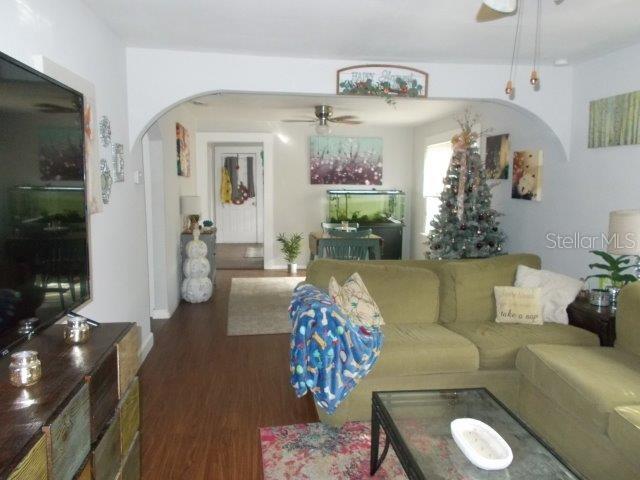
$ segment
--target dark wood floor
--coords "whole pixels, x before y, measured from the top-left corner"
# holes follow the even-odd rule
[[[141,368],[142,408],[142,478],[151,480],[180,479],[250,480],[262,478],[261,458],[258,431],[258,427],[318,421],[310,397],[296,398],[289,384],[288,357],[289,335],[267,335],[226,337],[227,308],[231,277],[278,276],[286,273],[270,271],[225,271],[217,272],[216,290],[213,300],[201,305],[182,304],[171,319],[154,326],[155,345]]]

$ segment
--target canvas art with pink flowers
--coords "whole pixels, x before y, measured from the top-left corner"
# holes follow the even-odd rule
[[[365,137],[316,136],[312,136],[310,140],[310,184],[382,185],[383,163],[383,142],[381,138]]]

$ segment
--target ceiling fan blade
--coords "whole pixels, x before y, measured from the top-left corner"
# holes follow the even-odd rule
[[[314,123],[318,120],[312,119],[284,119],[280,121],[286,123]]]
[[[476,15],[476,21],[481,23],[493,21],[505,18],[511,16],[515,14],[517,10],[510,13],[505,13],[497,11],[493,9],[482,3]]]
[[[329,121],[333,123],[343,124],[350,125],[356,125],[364,123],[362,122],[364,121],[356,120],[352,120],[346,119],[348,120],[342,120],[330,119]]]
[[[341,116],[333,117],[329,118],[330,121],[341,122],[345,120],[354,120],[358,118],[354,115],[343,115]]]

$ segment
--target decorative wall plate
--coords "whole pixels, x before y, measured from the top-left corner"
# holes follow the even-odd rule
[[[114,182],[123,182],[125,179],[125,175],[124,171],[125,167],[124,152],[124,146],[119,143],[112,143],[112,159],[113,169],[112,174]]]
[[[110,199],[112,183],[113,183],[111,172],[109,168],[109,165],[106,159],[102,158],[100,161],[101,181],[102,197],[104,204],[108,204]]]

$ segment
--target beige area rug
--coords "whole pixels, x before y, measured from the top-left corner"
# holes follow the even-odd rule
[[[232,278],[228,310],[227,336],[242,335],[253,335],[291,333],[291,326],[288,316],[288,310],[293,290],[297,284],[305,279],[302,277],[270,277],[266,278]]]

